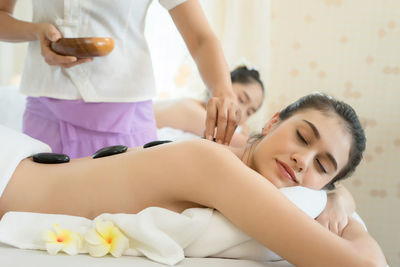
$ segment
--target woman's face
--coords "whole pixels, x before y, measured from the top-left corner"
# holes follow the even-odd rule
[[[321,189],[333,179],[347,163],[349,159],[349,153],[351,145],[351,135],[345,129],[345,122],[337,115],[332,113],[326,114],[314,109],[307,109],[295,113],[292,117],[280,122],[277,117],[270,120],[263,130],[264,137],[258,143],[254,144],[254,149],[249,161],[250,167],[264,176],[278,188],[294,186],[302,186],[314,189]]]
[[[242,113],[242,117],[239,123],[241,125],[247,120],[249,116],[256,112],[262,103],[263,97],[261,85],[257,82],[246,84],[239,83],[235,82],[237,83],[233,83],[233,90],[237,96],[239,107]]]

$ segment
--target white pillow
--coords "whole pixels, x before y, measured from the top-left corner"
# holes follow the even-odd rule
[[[26,97],[20,93],[16,86],[9,86],[5,87],[0,85],[0,124],[1,124],[18,131],[21,132],[22,128],[22,120],[23,114],[25,107]]]

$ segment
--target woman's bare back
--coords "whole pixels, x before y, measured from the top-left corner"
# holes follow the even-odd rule
[[[136,213],[149,206],[157,206],[180,212],[187,208],[201,206],[192,202],[177,199],[173,192],[175,188],[170,187],[174,180],[185,180],[182,164],[163,164],[159,162],[167,162],[161,158],[167,156],[168,160],[178,159],[183,155],[174,155],[175,148],[164,153],[165,148],[156,147],[146,150],[139,148],[131,149],[125,153],[108,157],[94,159],[90,157],[70,160],[72,162],[61,164],[41,164],[33,162],[31,157],[21,161],[15,171],[0,200],[0,216],[9,211],[23,211],[67,214],[93,218],[102,213]]]

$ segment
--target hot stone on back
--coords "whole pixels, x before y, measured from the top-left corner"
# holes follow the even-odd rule
[[[127,146],[121,145],[114,145],[116,146],[111,146],[103,148],[95,152],[92,157],[93,157],[93,159],[109,156],[126,152],[127,150]]]
[[[169,140],[156,140],[158,141],[153,141],[145,144],[144,146],[143,144],[143,148],[147,148],[163,144],[173,142]]]
[[[64,154],[50,153],[38,153],[33,155],[33,161],[38,163],[53,164],[62,163],[66,163],[70,161],[70,160],[69,156]]]

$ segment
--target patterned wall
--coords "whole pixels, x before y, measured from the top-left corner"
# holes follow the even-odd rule
[[[315,90],[323,91],[342,99],[353,105],[358,112],[365,127],[368,141],[364,160],[354,176],[345,183],[356,198],[358,212],[365,221],[370,232],[380,244],[391,266],[400,266],[400,175],[397,168],[400,158],[400,1],[380,0],[304,0],[300,1],[284,0],[271,0],[271,66],[269,95],[267,102],[269,114],[301,96]]]

